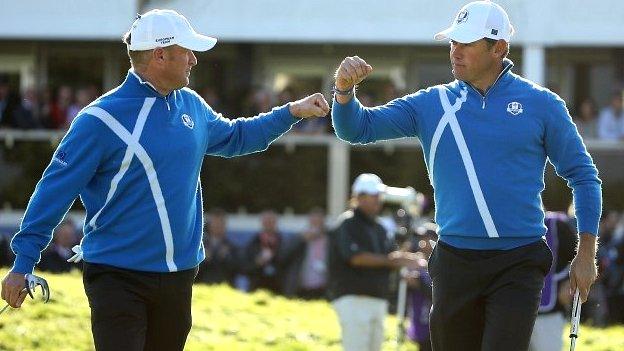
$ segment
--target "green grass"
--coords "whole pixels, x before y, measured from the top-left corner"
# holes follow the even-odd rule
[[[321,350],[340,350],[338,321],[330,305],[325,302],[307,302],[276,297],[264,292],[249,294],[240,293],[225,286],[209,287],[197,284],[194,291],[193,312],[193,327],[188,338],[186,350],[234,350],[247,351],[278,350],[286,351]],[[0,351],[33,350],[54,351],[71,350],[94,350],[91,337],[88,307],[79,272],[62,275],[45,274],[52,290],[52,298],[48,304],[28,299],[20,310],[10,310],[0,315]],[[608,351],[624,350],[624,327],[620,326],[607,329],[599,329],[583,326],[577,350]],[[386,322],[386,339],[383,350],[395,350],[394,340],[396,321],[390,316]],[[406,345],[402,350],[417,351],[415,345]],[[7,272],[0,270],[2,276]]]

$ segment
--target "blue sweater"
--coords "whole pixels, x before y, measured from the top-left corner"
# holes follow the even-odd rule
[[[354,98],[347,104],[333,103],[332,120],[338,137],[351,143],[367,143],[395,138],[416,137],[420,140],[436,203],[435,219],[439,226],[440,239],[455,247],[473,249],[511,249],[539,240],[546,232],[541,194],[544,189],[544,172],[547,159],[554,165],[558,175],[566,179],[573,193],[579,231],[597,235],[601,208],[601,184],[597,170],[582,141],[562,99],[555,94],[511,72],[512,62],[506,59],[504,70],[490,89],[483,95],[467,83],[457,80],[447,84],[428,88],[373,108],[365,108]]]
[[[205,257],[202,240],[203,217],[200,172],[204,155],[231,157],[264,150],[298,120],[291,115],[287,105],[257,117],[229,120],[216,113],[192,90],[184,88],[163,96],[131,70],[122,84],[96,100],[80,112],[65,135],[32,195],[19,230],[11,244],[16,257],[12,272],[30,273],[40,258],[40,253],[51,241],[51,234],[78,195],[87,210],[82,245],[84,261],[142,271],[161,272],[184,270],[197,266]]]

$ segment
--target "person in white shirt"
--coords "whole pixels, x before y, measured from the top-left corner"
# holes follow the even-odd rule
[[[622,91],[618,91],[613,94],[610,105],[602,110],[599,117],[598,126],[598,137],[603,140],[618,141],[624,140],[624,113]]]

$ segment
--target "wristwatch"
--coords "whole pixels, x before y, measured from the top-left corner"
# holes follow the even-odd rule
[[[354,86],[353,86],[348,90],[341,90],[339,89],[334,85],[333,89],[332,89],[335,94],[345,96],[350,96],[354,95],[356,88],[355,84]]]

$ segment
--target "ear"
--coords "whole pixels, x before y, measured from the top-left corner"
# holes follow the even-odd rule
[[[164,48],[158,47],[154,49],[152,53],[152,59],[155,63],[160,64],[164,63],[165,59],[165,55],[166,55],[165,51],[166,51]]]
[[[508,45],[509,45],[506,41],[502,40],[498,40],[494,46],[494,54],[501,59],[505,57],[505,56],[508,51]]]

